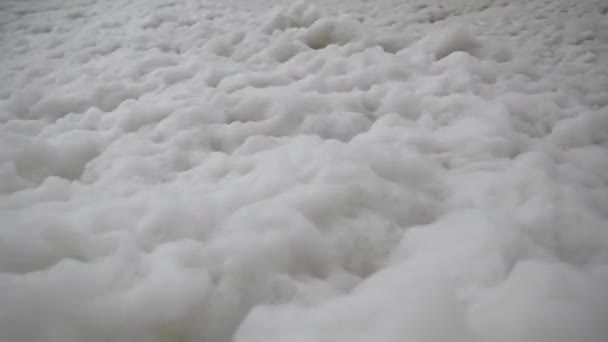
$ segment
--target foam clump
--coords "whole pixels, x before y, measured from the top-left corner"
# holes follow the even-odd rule
[[[469,30],[464,27],[457,27],[444,32],[441,36],[434,47],[434,54],[437,59],[441,59],[457,51],[465,52],[472,55],[477,55],[480,44],[477,39],[473,36]]]
[[[322,49],[332,44],[343,45],[362,39],[362,34],[361,27],[359,22],[351,19],[338,17],[330,19],[328,18],[317,21],[310,27],[299,35],[299,39],[312,49]]]
[[[291,6],[285,9],[280,9],[274,12],[262,27],[262,31],[269,34],[273,33],[275,31],[284,31],[291,28],[305,28],[309,27],[321,17],[321,12],[319,8],[304,1],[300,1],[295,3]]]

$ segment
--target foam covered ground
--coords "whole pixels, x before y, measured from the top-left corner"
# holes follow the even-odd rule
[[[7,0],[0,2],[0,340],[4,342],[268,342],[402,341],[423,342],[608,342],[608,4],[601,0],[526,1],[354,0],[307,1],[81,0]]]

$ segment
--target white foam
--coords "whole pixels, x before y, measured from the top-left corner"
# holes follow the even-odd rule
[[[593,1],[538,2],[338,1],[288,3],[284,1],[167,2],[163,0],[107,1],[74,0],[67,2],[3,2],[0,7],[0,236],[0,340],[37,342],[300,341],[606,341],[608,308],[608,193],[606,33],[605,10]]]

